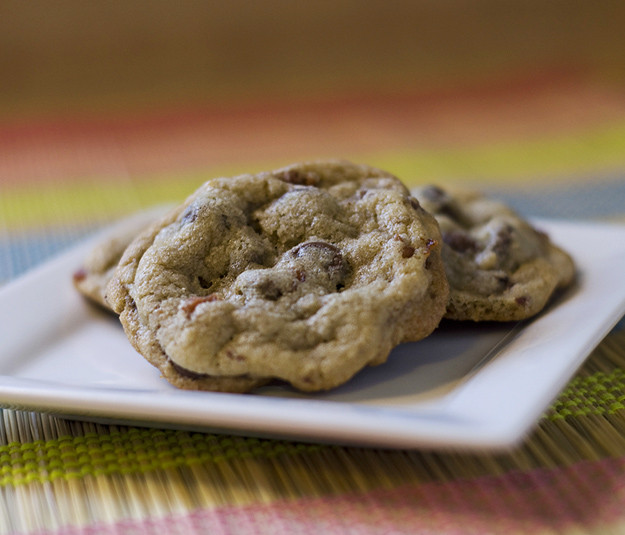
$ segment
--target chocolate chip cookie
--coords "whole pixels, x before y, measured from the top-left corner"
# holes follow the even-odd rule
[[[81,266],[73,272],[73,284],[79,292],[92,302],[110,311],[106,298],[106,288],[127,246],[135,239],[137,235],[151,223],[166,213],[167,207],[156,207],[121,222],[99,239],[97,243],[85,258]]]
[[[430,185],[411,190],[423,207],[435,216],[440,226],[443,239],[443,260],[450,287],[450,300],[446,314],[447,318],[459,320],[490,321],[510,321],[526,319],[541,311],[555,291],[571,284],[575,275],[574,263],[570,256],[551,242],[548,236],[535,228],[506,205],[475,192],[462,191]]]
[[[435,219],[421,207],[397,177],[372,167],[339,161],[299,164],[270,172],[209,180],[180,206],[138,236],[126,250],[108,287],[108,301],[119,316],[132,345],[173,384],[181,388],[244,392],[277,378],[303,391],[325,390],[344,383],[365,366],[383,363],[393,347],[402,342],[419,340],[435,330],[448,303],[448,288],[441,257],[441,236]]]

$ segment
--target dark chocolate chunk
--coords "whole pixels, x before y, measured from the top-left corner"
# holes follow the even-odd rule
[[[310,172],[306,172],[300,171],[293,169],[289,170],[281,173],[275,176],[281,180],[288,183],[292,184],[310,186],[317,186],[320,182],[319,177],[315,174]]]
[[[478,249],[478,244],[470,235],[465,232],[454,230],[450,230],[443,233],[443,241],[455,251],[462,253],[475,253]]]
[[[409,258],[413,256],[415,251],[415,248],[409,245],[405,245],[402,250],[402,257],[405,258]]]

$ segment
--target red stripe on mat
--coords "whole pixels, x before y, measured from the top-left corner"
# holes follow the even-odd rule
[[[81,115],[13,121],[0,124],[0,143],[31,143],[37,139],[66,137],[71,138],[81,138],[87,133],[102,135],[139,134],[161,128],[191,127],[211,122],[228,122],[238,117],[253,120],[263,120],[270,116],[296,113],[304,106],[312,116],[321,113],[331,116],[354,110],[377,108],[392,109],[399,111],[407,109],[427,111],[440,106],[445,107],[451,102],[463,101],[470,105],[493,99],[511,98],[516,100],[555,88],[564,89],[576,87],[589,79],[589,74],[578,69],[561,67],[537,72],[516,74],[470,83],[460,83],[429,90],[406,91],[402,88],[392,93],[359,93],[339,94],[324,98],[311,97],[243,102],[232,105],[177,107],[173,109],[163,109],[159,113],[139,112],[112,112],[105,114]]]
[[[625,528],[625,514],[622,508],[625,491],[625,459],[610,459],[596,462],[587,461],[562,469],[542,469],[524,473],[517,472],[498,477],[485,477],[472,480],[401,487],[355,495],[343,495],[235,507],[231,506],[198,510],[185,515],[173,515],[158,519],[127,520],[108,525],[68,528],[54,533],[68,535],[87,534],[91,535],[154,532],[187,535],[198,533],[224,534],[245,533],[249,535],[310,534],[336,535],[348,533],[352,535],[389,534],[403,533],[449,535],[517,534],[542,532],[569,533],[591,532],[602,533],[605,528],[617,533],[619,526]]]
[[[625,119],[625,92],[599,84],[585,73],[562,69],[557,71],[508,78],[426,92],[399,92],[395,94],[356,94],[316,100],[310,99],[257,102],[225,109],[215,106],[171,109],[142,113],[134,111],[126,115],[75,117],[0,126],[0,182],[7,184],[49,181],[72,181],[94,176],[108,179],[124,179],[180,171],[229,167],[250,171],[249,165],[284,164],[297,160],[374,154],[390,150],[406,151],[444,147],[465,147],[478,144],[562,134],[570,135],[577,130]]]

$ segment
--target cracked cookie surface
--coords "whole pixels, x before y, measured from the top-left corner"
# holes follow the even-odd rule
[[[529,318],[542,310],[555,291],[571,284],[575,276],[575,266],[570,256],[551,242],[548,236],[535,228],[506,205],[476,192],[455,190],[451,188],[429,185],[412,189],[412,193],[426,209],[437,218],[443,238],[443,260],[450,287],[450,300],[446,314],[447,318],[459,320],[490,321],[514,321]]]
[[[365,366],[383,363],[393,347],[402,342],[419,340],[436,329],[448,302],[448,289],[441,258],[441,236],[435,219],[422,209],[403,184],[391,174],[368,166],[332,161],[296,165],[270,172],[209,180],[182,204],[141,234],[127,248],[108,287],[108,301],[117,313],[132,344],[174,385],[184,388],[244,392],[278,378],[305,392],[328,389],[344,383]]]

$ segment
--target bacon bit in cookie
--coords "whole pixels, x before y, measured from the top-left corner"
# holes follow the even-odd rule
[[[244,356],[241,355],[230,350],[226,350],[226,355],[229,359],[240,362],[244,362],[246,360]]]
[[[529,303],[529,298],[526,296],[515,297],[515,301],[519,306],[524,307],[528,305]]]
[[[73,280],[76,282],[80,282],[84,280],[88,275],[87,271],[83,268],[80,268],[73,273]]]
[[[402,257],[405,258],[409,258],[413,256],[415,251],[415,248],[409,245],[405,245],[402,250]]]
[[[315,186],[319,185],[320,179],[316,174],[308,172],[308,173],[295,170],[289,170],[276,175],[277,178],[285,182],[296,185]]]
[[[190,318],[194,311],[201,303],[217,301],[222,299],[216,294],[211,294],[207,296],[198,296],[190,298],[182,305],[181,310],[186,314],[187,318]]]
[[[295,272],[295,277],[297,281],[301,282],[305,282],[306,278],[306,274],[305,271],[298,269],[296,269]]]
[[[430,255],[432,249],[437,246],[438,242],[437,240],[431,239],[429,237],[426,241],[425,245],[426,249],[426,253],[427,255],[424,264],[424,268],[427,270],[431,269],[432,265],[432,261]]]

